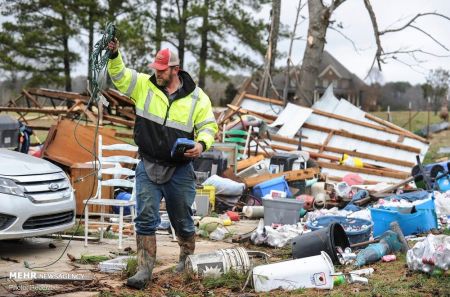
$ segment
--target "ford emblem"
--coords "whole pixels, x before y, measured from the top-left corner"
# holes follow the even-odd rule
[[[51,191],[56,191],[60,188],[59,184],[55,183],[52,183],[48,186]]]

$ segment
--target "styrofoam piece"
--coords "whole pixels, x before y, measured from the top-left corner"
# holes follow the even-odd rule
[[[258,266],[253,269],[253,279],[254,287],[256,292],[266,292],[280,288],[287,290],[293,290],[303,288],[333,289],[333,282],[334,266],[328,254],[322,251],[320,255],[265,265]]]
[[[119,256],[119,257],[101,262],[98,264],[100,271],[109,273],[118,272],[125,270],[127,266],[127,262],[131,259],[136,259],[136,256]]]

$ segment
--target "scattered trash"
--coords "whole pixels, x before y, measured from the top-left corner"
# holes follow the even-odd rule
[[[98,265],[100,271],[108,273],[119,272],[124,270],[127,268],[127,264],[130,259],[136,259],[136,256],[119,256],[119,257],[100,262]]]
[[[324,228],[300,235],[293,240],[292,247],[292,254],[294,259],[318,255],[320,255],[321,251],[325,251],[332,260],[334,264],[340,264],[337,249],[339,247],[344,250],[351,245],[350,244],[343,228],[339,223],[332,223]]]
[[[356,259],[356,265],[361,266],[378,261],[385,255],[399,251],[402,249],[402,244],[398,238],[398,234],[388,229],[383,235],[379,242],[371,244],[367,247],[359,252]]]
[[[421,242],[416,243],[413,248],[408,251],[406,257],[408,268],[414,271],[422,271],[426,273],[433,274],[435,270],[442,270],[447,271],[450,267],[450,236],[444,235],[436,235],[430,234]]]
[[[397,259],[395,254],[391,254],[393,255],[385,255],[381,258],[382,262],[391,262],[396,260]]]
[[[190,255],[187,257],[185,266],[186,270],[201,277],[217,277],[232,270],[233,270],[239,273],[247,273],[251,266],[250,261],[247,251],[241,247],[236,248],[222,249],[211,253],[207,253]]]

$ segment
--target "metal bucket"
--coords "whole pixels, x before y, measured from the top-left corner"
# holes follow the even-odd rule
[[[198,254],[190,255],[187,257],[185,265],[186,271],[190,272],[202,277],[217,277],[230,271],[233,270],[239,273],[246,273],[250,268],[250,260],[247,251],[242,247],[223,249],[210,253]]]

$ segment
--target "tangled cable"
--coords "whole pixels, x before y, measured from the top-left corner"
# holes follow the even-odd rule
[[[98,92],[100,91],[99,82],[100,73],[104,70],[108,62],[109,58],[111,54],[111,51],[107,49],[108,43],[115,38],[116,28],[112,23],[108,23],[106,27],[102,37],[94,46],[94,48],[89,60],[90,66],[90,84],[92,95],[92,97],[97,103],[98,99]]]

